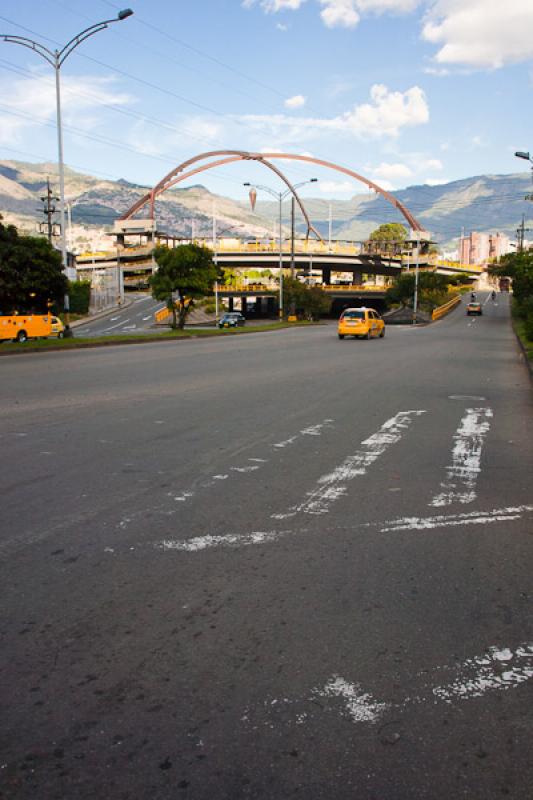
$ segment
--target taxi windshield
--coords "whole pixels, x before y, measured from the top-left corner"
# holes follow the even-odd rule
[[[354,310],[351,310],[344,312],[342,316],[343,319],[364,319],[365,315],[364,311]]]

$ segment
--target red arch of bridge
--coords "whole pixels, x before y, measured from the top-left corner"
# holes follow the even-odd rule
[[[297,201],[307,222],[308,232],[312,231],[320,238],[318,233],[311,223],[301,200],[290,182],[277,167],[270,163],[269,159],[283,159],[307,162],[334,170],[354,178],[380,194],[400,212],[414,231],[424,230],[412,213],[393,195],[365,177],[360,175],[354,171],[331,162],[304,155],[280,153],[257,153],[233,150],[218,150],[200,154],[180,164],[170,172],[149,192],[140,199],[119,218],[123,220],[129,219],[141,208],[150,202],[150,217],[154,218],[155,198],[171,187],[191,176],[218,166],[242,160],[251,160],[262,164],[276,173],[284,182]],[[190,166],[204,160],[221,156],[225,157],[185,172]]]

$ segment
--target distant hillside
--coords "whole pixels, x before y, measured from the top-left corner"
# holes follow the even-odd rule
[[[271,231],[271,224],[246,206],[224,197],[212,194],[201,185],[180,189],[173,189],[161,196],[157,203],[158,229],[177,236],[190,236],[193,224],[196,236],[210,236],[212,232],[212,215],[216,214],[218,229],[226,234],[243,232],[251,236],[263,236]],[[65,177],[65,196],[70,204],[73,224],[99,229],[112,226],[113,222],[150,189],[124,180],[114,181],[103,180],[67,169]],[[35,230],[36,223],[45,219],[37,210],[42,207],[41,197],[46,193],[47,175],[51,175],[51,186],[54,193],[58,192],[56,172],[56,166],[49,164],[31,164],[15,161],[0,161],[0,212],[13,219],[27,229]]]
[[[462,231],[501,231],[514,236],[523,214],[533,221],[533,206],[523,199],[531,190],[530,176],[526,173],[508,175],[483,175],[435,186],[419,185],[396,191],[395,195],[431,233],[434,239],[444,245],[456,240]],[[199,185],[186,188],[176,188],[162,195],[157,202],[158,229],[183,237],[190,236],[193,220],[196,236],[210,236],[212,231],[212,213],[216,214],[219,233],[255,236],[271,235],[278,215],[278,205],[274,202],[258,202],[254,213],[243,203],[210,192],[204,187]],[[124,181],[104,180],[67,169],[66,174],[66,195],[72,206],[72,220],[75,225],[101,232],[150,188]],[[38,210],[42,205],[39,198],[45,193],[47,175],[56,176],[56,164],[31,164],[15,161],[0,161],[0,212],[27,228],[35,229],[36,222],[43,219]],[[362,240],[381,223],[402,220],[401,215],[379,195],[369,191],[344,200],[332,200],[333,238]],[[314,224],[325,238],[328,232],[329,201],[315,198],[306,200],[306,207]],[[303,229],[299,218],[298,229]],[[57,185],[52,185],[57,194]]]
[[[425,229],[431,232],[433,238],[442,245],[448,244],[459,237],[463,228],[467,234],[471,231],[490,232],[501,231],[513,237],[524,213],[527,219],[533,220],[533,205],[525,200],[525,195],[532,192],[530,176],[526,173],[512,175],[490,176],[478,176],[435,186],[420,185],[394,191],[394,195],[411,211]],[[405,220],[384,198],[372,191],[353,196],[349,200],[332,202],[333,232],[334,238],[358,240],[366,238],[381,223]],[[306,207],[313,222],[323,236],[327,236],[329,209],[328,200],[306,200]],[[277,204],[270,203],[257,203],[257,209],[264,215],[273,218],[277,212]]]

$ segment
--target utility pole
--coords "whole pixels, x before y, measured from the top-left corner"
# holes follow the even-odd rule
[[[57,212],[55,202],[59,201],[58,197],[52,195],[52,191],[50,185],[49,178],[47,178],[47,190],[46,195],[40,198],[44,205],[44,209],[38,209],[46,218],[46,222],[39,224],[39,229],[41,233],[46,231],[49,243],[52,244],[52,239],[54,235],[57,235],[58,224],[53,221],[53,215]]]
[[[517,229],[517,252],[523,252],[524,249],[525,235],[526,232],[530,232],[532,229],[525,227],[525,214],[522,214],[522,221],[521,225]]]
[[[295,199],[293,194],[291,197],[291,249],[290,260],[291,278],[294,279],[295,277]]]

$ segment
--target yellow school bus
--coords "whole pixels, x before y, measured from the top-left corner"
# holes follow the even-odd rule
[[[0,341],[7,340],[19,342],[24,342],[31,338],[44,338],[51,336],[62,338],[64,334],[64,327],[61,321],[56,317],[50,314],[32,314],[16,313],[18,314],[0,316]]]

